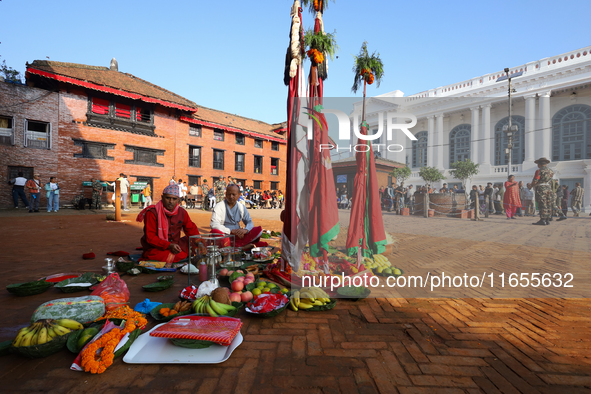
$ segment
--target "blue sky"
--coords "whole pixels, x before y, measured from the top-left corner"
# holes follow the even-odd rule
[[[201,105],[273,123],[286,120],[286,88],[283,84],[284,58],[288,43],[290,0],[272,0],[263,2],[223,1],[118,1],[104,0],[100,2],[53,0],[0,0],[0,11],[3,21],[0,25],[0,55],[10,66],[24,73],[26,62],[40,59],[108,66],[112,57],[117,58],[120,71],[127,72],[181,95]],[[399,89],[407,95],[566,52],[589,45],[589,0],[562,2],[544,0],[483,2],[477,1],[338,1],[330,3],[324,15],[325,31],[336,32],[340,50],[337,58],[329,64],[329,77],[325,85],[325,96],[351,97],[353,55],[358,53],[363,41],[368,41],[369,51],[379,51],[385,66],[385,75],[379,88],[374,84],[367,89],[369,97]],[[305,11],[302,18],[305,27],[313,26],[313,15]]]

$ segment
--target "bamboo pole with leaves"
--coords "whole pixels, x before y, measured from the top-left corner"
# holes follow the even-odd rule
[[[374,52],[370,56],[367,49],[367,42],[363,42],[359,55],[354,56],[355,60],[353,69],[354,75],[354,83],[352,89],[352,93],[357,93],[362,81],[363,83],[363,95],[362,124],[365,124],[365,112],[366,90],[367,83],[370,85],[377,81],[377,87],[379,87],[382,78],[384,74],[383,64],[378,53]]]

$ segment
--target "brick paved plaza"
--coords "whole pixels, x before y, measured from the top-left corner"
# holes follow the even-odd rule
[[[244,341],[226,362],[218,365],[133,365],[117,360],[104,374],[97,376],[68,370],[74,356],[66,350],[44,359],[31,360],[12,355],[0,357],[0,371],[4,392],[108,393],[129,392],[225,393],[233,392],[256,393],[324,392],[329,393],[581,393],[591,391],[591,313],[587,298],[483,298],[372,298],[356,302],[341,299],[332,311],[312,313],[288,311],[272,319],[255,319],[242,313]],[[386,230],[396,238],[396,246],[388,250],[391,261],[408,275],[425,267],[434,271],[443,264],[459,273],[486,259],[488,264],[510,270],[521,264],[558,270],[566,266],[581,270],[591,259],[591,218],[587,216],[545,226],[532,226],[532,217],[509,221],[502,217],[492,217],[483,222],[442,218],[401,217],[385,213]],[[129,222],[118,223],[106,222],[104,214],[63,210],[55,214],[33,214],[11,211],[0,213],[2,244],[2,286],[62,272],[99,271],[107,252],[117,250],[133,251],[138,245],[142,230],[133,212],[122,217]],[[43,302],[64,296],[57,289],[51,289],[43,294],[20,298],[3,291],[0,298],[4,313],[0,322],[0,340],[12,339],[18,328],[26,325],[34,309]],[[173,287],[161,293],[144,293],[141,286],[154,281],[154,275],[123,276],[129,286],[132,306],[146,298],[164,302],[174,301],[188,278],[178,273]],[[271,230],[280,230],[279,210],[252,211],[254,221]],[[209,227],[209,215],[198,212],[190,214],[202,230]],[[84,261],[80,256],[91,249],[98,255],[96,260]],[[346,223],[350,211],[340,211],[342,223]]]

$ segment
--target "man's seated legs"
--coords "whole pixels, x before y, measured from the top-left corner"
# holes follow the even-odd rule
[[[235,236],[235,247],[241,247],[258,242],[261,236],[263,231],[262,227],[259,226],[252,229],[242,238]],[[211,230],[211,234],[226,235],[222,231],[215,229]],[[229,244],[228,244],[224,246],[229,246]]]

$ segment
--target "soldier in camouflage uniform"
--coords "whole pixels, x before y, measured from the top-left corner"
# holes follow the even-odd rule
[[[102,193],[103,187],[99,179],[98,178],[94,178],[92,185],[92,207],[95,209],[101,209],[100,200]]]
[[[550,162],[549,160],[543,157],[535,161],[539,168],[535,173],[534,177],[531,184],[535,189],[535,197],[540,215],[540,220],[533,224],[538,225],[549,225],[549,223],[556,200],[556,196],[553,192],[553,186],[552,182],[553,172],[547,166]],[[563,220],[567,217],[562,217],[558,220]]]
[[[215,182],[213,186],[215,191],[216,199],[216,203],[219,203],[224,200],[225,196],[225,192],[227,185],[227,184],[224,179],[226,179],[222,175],[219,180]]]
[[[551,181],[553,196],[554,196],[553,200],[552,215],[548,221],[552,221],[554,216],[561,216],[557,221],[565,220],[567,219],[566,215],[562,212],[561,205],[563,195],[563,191],[559,184],[558,180],[553,180]]]
[[[202,210],[208,210],[208,198],[209,186],[207,183],[207,179],[204,179],[202,182],[201,188],[202,194]]]

